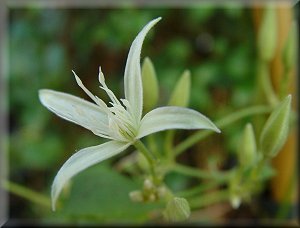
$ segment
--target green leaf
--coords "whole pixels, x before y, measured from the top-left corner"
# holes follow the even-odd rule
[[[123,223],[140,223],[144,222],[148,219],[148,213],[154,208],[155,204],[147,204],[135,203],[130,200],[129,193],[139,187],[136,182],[133,182],[132,179],[123,176],[109,167],[106,162],[88,169],[84,172],[76,176],[73,180],[70,196],[63,204],[61,210],[58,210],[57,214],[72,218],[72,221],[92,221],[116,224]]]

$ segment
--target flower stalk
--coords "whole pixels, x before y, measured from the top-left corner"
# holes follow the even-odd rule
[[[150,169],[151,174],[155,184],[156,182],[158,185],[159,180],[157,175],[156,172],[155,168],[158,162],[158,161],[154,154],[149,150],[146,147],[143,143],[142,141],[138,140],[133,143],[133,146],[137,149],[144,155],[148,162]]]
[[[223,129],[228,126],[235,122],[240,120],[246,117],[254,115],[265,114],[269,113],[272,111],[272,107],[259,105],[260,106],[255,106],[243,109],[235,112],[216,121],[216,125],[221,129]],[[199,131],[194,134],[190,136],[183,141],[174,148],[174,154],[177,156],[195,144],[199,141],[205,138],[210,135],[211,135],[211,132],[207,131]]]

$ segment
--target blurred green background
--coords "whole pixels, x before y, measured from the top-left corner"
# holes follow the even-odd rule
[[[151,31],[144,42],[141,59],[148,55],[155,65],[160,87],[160,105],[166,104],[173,87],[183,71],[189,68],[192,78],[192,88],[190,106],[215,120],[232,111],[250,104],[255,87],[255,40],[251,9],[237,6],[231,7],[217,7],[210,5],[192,8],[139,8],[67,9],[17,8],[9,10],[9,116],[10,122],[9,141],[9,177],[12,181],[49,197],[50,187],[56,172],[68,157],[81,148],[99,144],[105,141],[90,132],[58,117],[44,108],[38,100],[38,89],[45,88],[61,91],[88,99],[84,93],[77,85],[71,72],[73,69],[92,92],[107,101],[107,97],[98,87],[98,66],[102,67],[108,86],[119,97],[123,97],[123,74],[128,51],[132,41],[144,25],[150,20],[159,16],[163,18]],[[37,221],[76,222],[92,221],[106,223],[143,222],[150,218],[145,213],[151,209],[151,205],[143,205],[131,203],[128,197],[129,192],[139,187],[137,181],[112,169],[110,163],[122,155],[87,170],[75,177],[71,193],[65,193],[62,198],[66,198],[62,208],[54,214],[48,207],[30,202],[13,194],[10,195],[10,219],[37,219]],[[244,126],[242,122],[224,131],[224,135],[217,142],[222,147],[219,151],[229,154],[234,152],[240,131]],[[182,132],[183,138],[192,132]]]

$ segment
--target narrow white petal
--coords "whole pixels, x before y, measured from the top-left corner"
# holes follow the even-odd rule
[[[111,138],[104,135],[108,135],[108,118],[106,113],[98,106],[90,102],[84,100],[78,97],[68,94],[51,90],[43,89],[39,91],[39,98],[42,104],[51,111],[60,117],[67,120],[77,124],[83,127],[92,131],[93,133],[102,137]]]
[[[52,209],[55,210],[56,201],[62,189],[67,182],[75,175],[87,168],[102,161],[111,157],[123,151],[130,146],[130,143],[127,143],[115,141],[111,141],[100,145],[86,148],[79,151],[73,155],[65,162],[56,175],[52,185],[51,195],[52,201]]]
[[[217,132],[221,131],[206,117],[200,113],[194,110],[182,107],[168,106],[165,107],[161,107],[153,110],[148,113],[143,117],[137,138],[141,138],[152,133],[169,129],[210,129]]]
[[[130,103],[133,109],[136,120],[138,123],[140,120],[142,115],[143,101],[143,92],[141,76],[140,56],[141,52],[142,45],[145,37],[148,32],[161,18],[157,18],[149,22],[141,31],[137,36],[133,42],[130,48],[126,64],[124,78],[124,83],[125,97]]]

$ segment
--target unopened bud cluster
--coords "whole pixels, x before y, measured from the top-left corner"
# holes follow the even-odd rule
[[[166,187],[162,186],[157,186],[149,179],[145,179],[142,190],[136,190],[129,193],[129,195],[132,201],[135,202],[153,202],[163,198],[166,194],[167,190],[166,191]]]

